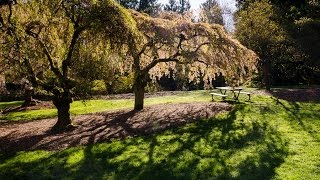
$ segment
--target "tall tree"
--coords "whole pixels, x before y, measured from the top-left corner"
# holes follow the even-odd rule
[[[175,0],[169,0],[168,5],[167,3],[164,7],[164,10],[167,11],[177,12],[179,8],[179,5],[177,1]]]
[[[160,5],[157,1],[159,0],[140,0],[139,3],[138,11],[141,12],[148,13],[146,14],[153,15],[157,15],[160,9]]]
[[[139,6],[139,0],[117,0],[121,5],[127,8],[132,9],[133,9],[137,10]]]
[[[73,127],[69,112],[76,80],[74,77],[73,66],[76,59],[74,55],[76,49],[80,46],[79,40],[85,34],[102,34],[101,38],[105,38],[105,42],[109,42],[109,47],[113,49],[120,48],[122,44],[133,38],[136,33],[134,21],[127,12],[112,0],[96,1],[92,0],[80,1],[63,1],[59,2],[47,0],[35,0],[23,2],[13,8],[14,30],[10,36],[4,36],[2,33],[0,39],[5,39],[5,43],[1,44],[0,58],[7,59],[11,61],[15,61],[23,67],[33,85],[40,87],[52,94],[52,100],[58,111],[58,122],[54,125],[53,130],[64,130],[70,127]]]
[[[182,14],[186,12],[190,11],[191,6],[189,0],[182,0],[176,1],[178,0],[169,0],[168,5],[167,3],[164,7],[164,10],[169,11],[176,12]]]
[[[143,109],[144,101],[144,94],[146,85],[149,78],[161,77],[162,73],[174,68],[174,64],[182,64],[188,67],[190,79],[194,79],[197,75],[200,69],[207,72],[205,79],[212,79],[214,73],[222,71],[229,78],[233,77],[239,80],[246,79],[253,69],[255,69],[256,55],[252,52],[227,35],[222,27],[218,25],[200,24],[191,22],[189,18],[185,18],[181,15],[175,18],[172,16],[170,20],[159,18],[152,18],[141,14],[137,12],[133,12],[134,19],[136,20],[139,28],[143,35],[138,41],[133,44],[129,44],[128,50],[130,53],[130,58],[133,65],[134,79],[135,104],[134,109],[139,110]]]
[[[264,83],[268,90],[271,84],[278,85],[284,85],[304,83],[309,84],[320,83],[319,79],[320,75],[320,62],[319,60],[320,54],[318,50],[320,47],[320,40],[318,35],[320,30],[320,19],[318,15],[320,12],[320,3],[311,0],[295,1],[283,0],[285,1],[273,0],[268,1],[262,0],[257,1],[247,0],[239,0],[239,10],[237,14],[237,26],[236,35],[242,43],[255,51],[261,58],[261,70]]]
[[[206,22],[212,24],[217,24],[224,25],[223,17],[222,14],[222,10],[220,6],[219,5],[216,0],[208,0],[201,4],[199,17],[199,21],[202,22]]]
[[[191,7],[189,0],[179,0],[179,8],[178,12],[181,13],[181,14],[189,11]]]

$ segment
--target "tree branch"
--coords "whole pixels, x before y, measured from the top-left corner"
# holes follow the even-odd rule
[[[25,66],[27,69],[27,71],[30,76],[29,75],[32,84],[35,88],[36,85],[37,87],[39,83],[38,82],[36,76],[29,60],[30,59],[24,58],[23,57],[24,62],[23,60]]]
[[[62,75],[58,68],[54,66],[53,58],[51,56],[47,48],[43,42],[39,39],[38,40],[39,42],[42,47],[45,54],[49,62],[50,68],[54,74],[58,77],[61,77]]]
[[[76,26],[78,26],[76,23],[75,28],[76,28],[73,34],[72,39],[69,46],[67,57],[63,60],[62,64],[62,68],[63,76],[65,76],[65,78],[68,74],[68,67],[69,67],[71,63],[72,57],[73,52],[78,39],[79,38],[81,33],[84,29],[85,28],[80,28]]]
[[[179,64],[184,64],[176,58],[170,57],[168,58],[162,58],[154,60],[147,66],[142,70],[145,72],[149,72],[149,70],[150,70],[154,67],[159,63],[171,62],[175,62]]]

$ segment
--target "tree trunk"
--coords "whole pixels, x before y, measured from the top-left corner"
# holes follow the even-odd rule
[[[134,110],[137,110],[138,111],[143,109],[144,105],[144,99],[145,87],[142,85],[135,85],[134,90],[135,95],[135,99]]]
[[[265,60],[265,62],[263,64],[263,75],[264,83],[267,91],[268,89],[268,92],[271,88],[271,82],[270,78],[271,80],[270,75],[271,77],[270,70],[270,62],[269,60]]]
[[[145,88],[147,85],[147,80],[148,74],[141,71],[142,70],[137,70],[135,71],[134,86],[135,99],[134,110],[135,110],[139,111],[143,109],[144,105],[144,98]]]
[[[22,105],[23,107],[27,107],[36,105],[37,103],[32,97],[33,93],[34,93],[33,89],[27,89],[25,90],[24,99],[24,103]]]
[[[72,101],[72,99],[68,97],[62,97],[58,98],[53,99],[53,103],[56,107],[58,111],[58,118],[57,123],[53,126],[52,130],[55,132],[59,132],[67,130],[73,128],[73,125],[70,116],[70,104]]]

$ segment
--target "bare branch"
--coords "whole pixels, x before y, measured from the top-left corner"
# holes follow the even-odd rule
[[[24,62],[23,60],[25,66],[27,69],[27,71],[29,75],[31,82],[33,86],[38,86],[39,83],[38,82],[35,74],[31,64],[29,60],[30,59],[24,58],[23,57]]]

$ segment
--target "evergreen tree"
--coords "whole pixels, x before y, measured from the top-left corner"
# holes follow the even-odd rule
[[[169,0],[168,4],[165,5],[164,8],[165,11],[170,11],[177,12],[179,8],[178,9],[179,6],[176,0]]]
[[[157,15],[160,9],[160,5],[157,1],[159,0],[140,0],[139,2],[139,6],[137,10],[140,12],[142,12],[146,13],[150,15]]]
[[[189,0],[179,0],[179,2],[175,0],[169,0],[169,3],[165,5],[164,10],[169,11],[176,12],[182,14],[190,10],[191,6]]]
[[[224,25],[222,13],[222,9],[221,8],[217,2],[216,0],[207,0],[207,1],[201,4],[201,9],[199,19],[200,22],[206,22],[212,24],[217,24]]]
[[[134,9],[136,10],[139,6],[139,1],[137,0],[117,0],[120,4],[126,8],[130,9]]]
[[[179,8],[178,12],[182,14],[190,10],[191,6],[189,0],[179,0]]]

